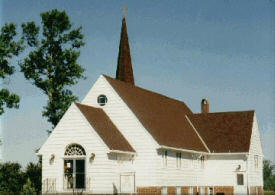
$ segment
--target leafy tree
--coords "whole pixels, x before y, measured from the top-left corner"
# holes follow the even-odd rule
[[[11,194],[18,193],[20,192],[25,181],[23,177],[21,169],[21,165],[17,163],[13,163],[9,162],[8,163],[4,163],[0,164],[0,194]]]
[[[16,28],[15,24],[11,23],[10,24],[6,24],[1,28],[0,41],[0,77],[2,80],[2,86],[5,82],[5,79],[9,79],[6,77],[13,74],[15,70],[14,66],[10,66],[10,60],[11,60],[13,56],[18,56],[23,50],[24,49],[22,40],[18,41],[14,41],[14,39],[17,33],[16,32]],[[0,90],[0,114],[1,116],[4,112],[4,107],[11,108],[19,108],[19,100],[20,102],[19,96],[13,93],[10,93],[9,89],[4,88]]]
[[[68,16],[65,11],[59,11],[56,9],[41,13],[42,23],[42,39],[38,40],[40,28],[34,22],[22,23],[23,37],[22,37],[33,50],[29,54],[20,64],[21,70],[24,74],[25,78],[32,81],[34,85],[40,89],[48,96],[48,100],[47,104],[44,108],[42,115],[48,118],[48,121],[52,123],[53,127],[55,127],[72,102],[77,100],[77,97],[73,95],[73,92],[67,88],[78,83],[78,79],[85,78],[82,74],[85,70],[76,62],[80,54],[79,48],[84,45],[83,39],[84,35],[81,32],[82,27],[71,30],[72,25]]]
[[[42,175],[42,167],[40,163],[35,164],[35,163],[30,162],[27,166],[25,172],[25,177],[30,180],[31,184],[32,183],[35,190],[37,194],[40,192],[41,192]]]
[[[269,160],[264,160],[263,163],[263,167],[264,183],[264,190],[275,190],[275,165]]]
[[[32,183],[30,179],[31,178],[28,178],[26,183],[23,187],[23,189],[21,193],[19,194],[22,195],[36,195],[36,192],[34,187],[32,187]]]

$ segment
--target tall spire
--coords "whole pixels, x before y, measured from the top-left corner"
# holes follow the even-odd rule
[[[121,34],[119,50],[117,67],[116,74],[116,79],[119,80],[129,83],[133,84],[134,86],[134,78],[132,65],[130,51],[129,43],[128,38],[126,22],[125,15],[126,7],[125,9],[125,5],[123,9],[124,15],[122,22]]]

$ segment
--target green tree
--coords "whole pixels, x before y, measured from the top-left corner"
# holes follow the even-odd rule
[[[15,24],[11,23],[7,24],[6,24],[1,28],[0,41],[0,71],[1,85],[5,84],[5,79],[8,79],[8,75],[9,76],[13,74],[15,70],[14,66],[10,66],[10,61],[13,57],[14,56],[18,56],[23,50],[24,49],[22,40],[16,41],[14,39],[17,34],[16,32],[16,28]],[[10,93],[9,89],[4,88],[0,90],[0,114],[1,116],[4,112],[4,107],[11,108],[19,108],[19,100],[20,102],[19,96],[13,93]]]
[[[39,163],[34,163],[30,162],[27,166],[25,172],[25,178],[28,178],[33,185],[34,188],[37,194],[39,194],[39,192],[41,192],[42,175],[42,165]]]
[[[21,190],[25,181],[21,169],[21,165],[17,163],[14,163],[9,162],[5,163],[1,163],[0,166],[0,194],[10,194],[19,193]]]
[[[80,54],[79,48],[84,45],[83,39],[84,35],[81,32],[82,27],[71,30],[72,25],[68,16],[65,11],[59,11],[55,9],[41,14],[42,22],[42,36],[41,40],[38,40],[40,29],[34,22],[22,23],[23,37],[22,37],[33,50],[29,54],[20,64],[21,70],[24,74],[26,79],[31,80],[33,84],[43,91],[48,96],[48,100],[47,104],[44,108],[42,115],[48,118],[48,121],[52,123],[53,127],[55,127],[72,102],[78,99],[68,87],[74,85],[78,82],[78,79],[85,78],[82,74],[85,70],[76,62]]]
[[[264,160],[263,163],[263,169],[264,185],[264,190],[275,190],[275,165],[269,160]]]
[[[23,189],[21,193],[19,194],[24,195],[36,195],[36,193],[35,189],[32,185],[32,183],[30,179],[31,178],[28,178],[26,183],[23,187]]]

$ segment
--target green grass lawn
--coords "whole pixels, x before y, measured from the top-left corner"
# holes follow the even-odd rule
[[[264,195],[275,195],[275,191],[264,191]]]

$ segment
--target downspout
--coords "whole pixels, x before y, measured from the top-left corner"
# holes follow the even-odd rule
[[[250,195],[250,191],[249,180],[249,154],[246,155],[247,159],[247,163],[246,161],[247,165],[246,167],[248,167],[246,169],[247,181],[248,195]]]
[[[200,159],[202,155],[201,153],[197,159],[197,163],[196,176],[197,190],[197,195],[199,194],[198,189],[198,166],[199,162],[198,164],[199,157]]]

